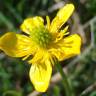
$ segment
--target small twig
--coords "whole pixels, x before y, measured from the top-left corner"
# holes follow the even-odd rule
[[[84,4],[88,1],[86,0],[80,0],[81,3]]]
[[[73,32],[80,34],[82,38],[83,43],[86,44],[86,40],[87,42],[85,34],[83,27],[83,25],[81,24],[79,16],[77,12],[74,12],[73,16],[72,14],[73,24],[72,29],[72,33],[75,33]]]
[[[90,21],[91,31],[91,46],[93,46],[94,48],[95,44],[95,36],[94,33],[95,35],[94,28],[94,22],[96,22],[96,16]]]
[[[64,1],[60,1],[62,2],[59,2],[53,5],[52,7],[48,8],[48,12],[51,13],[56,10],[59,9],[64,6],[65,2]]]
[[[91,85],[80,94],[80,96],[84,96],[90,92],[95,89],[96,91],[96,81],[95,83]]]

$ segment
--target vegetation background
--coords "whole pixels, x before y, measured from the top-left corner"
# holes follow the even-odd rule
[[[42,16],[45,18],[46,15],[49,15],[52,20],[58,10],[58,9],[65,5],[64,4],[68,3],[72,3],[74,4],[76,8],[74,13],[67,23],[67,24],[71,25],[69,29],[72,34],[77,33],[81,35],[82,39],[82,46],[81,51],[82,49],[81,55],[61,62],[61,65],[64,71],[65,71],[68,78],[71,81],[73,90],[75,94],[75,96],[96,96],[96,0],[0,0],[0,36],[5,33],[10,31],[19,32],[20,32],[19,27],[23,20],[28,17],[37,16],[37,15]],[[35,91],[32,84],[29,79],[28,73],[30,66],[31,65],[28,65],[26,61],[24,62],[19,59],[13,58],[10,57],[6,55],[1,51],[0,56],[0,96],[66,96],[64,95],[65,93],[64,88],[62,83],[62,79],[58,73],[57,72],[56,68],[54,67],[51,83],[49,88],[47,92],[43,93],[39,93]]]

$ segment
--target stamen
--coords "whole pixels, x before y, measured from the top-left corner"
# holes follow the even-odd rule
[[[40,28],[35,28],[33,32],[31,32],[31,36],[32,40],[33,41],[38,45],[41,47],[45,47],[43,48],[47,47],[52,39],[51,33],[49,33],[47,29],[44,27],[38,27]]]
[[[22,58],[23,61],[27,59],[30,55],[28,55]]]
[[[49,31],[50,28],[50,20],[49,16],[46,16],[47,26],[46,26]]]
[[[55,41],[56,42],[57,42],[63,38],[65,36],[69,34],[69,32],[67,32],[69,26],[67,26],[62,30],[60,32],[60,34],[59,32]]]

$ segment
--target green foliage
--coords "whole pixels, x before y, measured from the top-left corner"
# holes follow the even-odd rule
[[[92,96],[96,96],[96,91],[94,91],[89,95]]]
[[[86,6],[90,12],[92,14],[96,15],[96,0],[88,0]]]

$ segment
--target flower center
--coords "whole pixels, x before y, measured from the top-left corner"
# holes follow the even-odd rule
[[[40,28],[34,28],[32,33],[31,31],[31,37],[33,42],[34,42],[41,47],[46,48],[49,44],[52,39],[52,36],[51,35],[45,27],[38,27]]]

